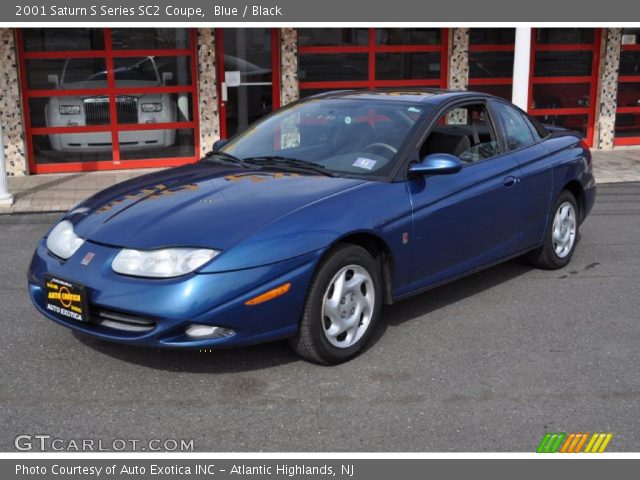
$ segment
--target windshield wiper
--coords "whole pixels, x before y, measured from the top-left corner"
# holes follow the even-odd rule
[[[217,150],[213,150],[206,153],[204,158],[208,161],[214,160],[215,161],[221,161],[225,163],[229,163],[240,166],[243,168],[251,168],[243,160],[231,154]]]
[[[309,161],[292,158],[281,156],[256,156],[243,159],[244,162],[260,166],[284,168],[290,170],[309,171],[323,175],[333,177],[337,177],[338,175],[321,165]]]

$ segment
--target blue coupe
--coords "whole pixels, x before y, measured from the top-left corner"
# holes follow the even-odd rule
[[[47,317],[71,329],[110,341],[154,347],[189,348],[224,348],[286,338],[302,357],[325,365],[346,361],[364,348],[380,318],[383,306],[525,253],[540,268],[557,269],[569,263],[579,238],[579,226],[593,207],[596,189],[589,150],[576,132],[545,126],[503,99],[480,93],[414,89],[330,92],[298,101],[268,116],[228,141],[217,141],[212,151],[197,163],[139,177],[101,191],[64,215],[39,243],[29,270],[29,290],[34,306]]]

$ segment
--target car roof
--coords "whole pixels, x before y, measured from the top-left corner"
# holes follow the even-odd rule
[[[486,93],[469,91],[431,88],[410,87],[412,88],[400,89],[385,88],[372,90],[339,90],[320,93],[307,98],[322,99],[354,99],[378,101],[391,100],[412,103],[428,103],[439,104],[444,101],[450,100],[454,98],[477,97],[495,98],[494,96]]]

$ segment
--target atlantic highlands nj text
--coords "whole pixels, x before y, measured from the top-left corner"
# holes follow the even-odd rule
[[[169,18],[176,21],[203,20],[253,20],[262,19],[266,20],[283,16],[283,8],[277,5],[247,4],[236,4],[226,5],[213,3],[205,7],[197,6],[191,6],[186,2],[176,2],[176,5],[163,5],[141,4],[134,6],[127,6],[108,4],[99,4],[83,6],[68,6],[46,5],[34,3],[16,4],[15,16],[21,20],[47,18],[52,21],[62,21],[76,17],[117,20],[126,17],[135,17],[146,20],[157,20]]]
[[[51,466],[37,465],[33,466],[16,463],[15,468],[15,474],[20,477],[45,476],[57,476],[118,477],[132,475],[185,476],[197,475],[208,476],[247,476],[255,478],[262,478],[266,476],[286,477],[299,476],[339,477],[349,478],[354,476],[354,464],[343,464],[335,466],[323,464],[307,465],[303,463],[297,464],[278,463],[270,464],[249,465],[240,463],[233,463],[221,465],[212,463],[178,464],[157,464],[141,465],[128,463],[124,464],[113,463],[108,465],[86,464],[63,464],[54,462]]]

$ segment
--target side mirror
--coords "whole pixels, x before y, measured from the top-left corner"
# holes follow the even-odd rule
[[[215,152],[215,151],[219,151],[222,148],[227,144],[229,140],[227,139],[222,139],[215,141],[213,144],[212,150]]]
[[[162,72],[161,77],[162,75],[162,83],[166,85],[166,84],[172,80],[173,80],[173,73],[171,72]]]
[[[425,176],[428,175],[445,175],[457,173],[463,168],[463,163],[458,157],[444,153],[435,153],[427,156],[419,163],[415,163],[410,166],[410,172],[414,174]]]
[[[49,83],[53,83],[56,86],[58,86],[59,82],[59,76],[56,74],[48,74],[47,76],[47,80]]]

